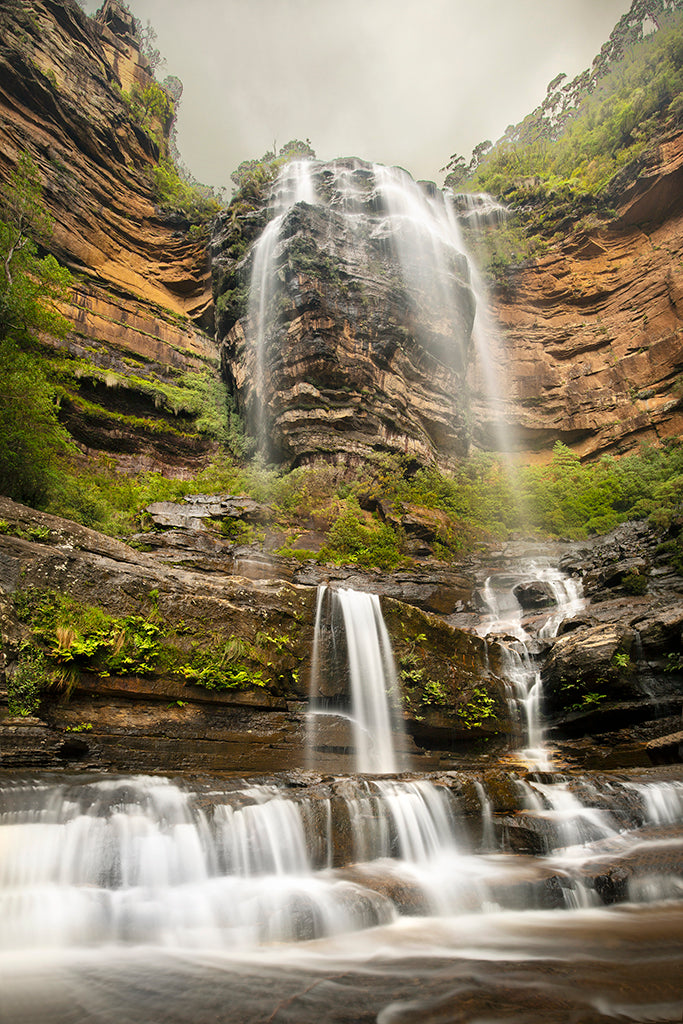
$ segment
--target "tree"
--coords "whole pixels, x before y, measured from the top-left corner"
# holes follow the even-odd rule
[[[230,176],[232,181],[240,190],[253,185],[259,186],[272,180],[281,166],[288,162],[298,160],[315,159],[316,155],[308,138],[304,141],[294,139],[282,146],[278,152],[274,142],[273,149],[267,152],[259,159],[243,160]]]
[[[139,19],[135,18],[134,20],[140,41],[140,52],[146,59],[153,75],[155,75],[157,70],[164,66],[166,61],[156,46],[158,36],[156,31],[148,18],[146,25],[143,25]]]
[[[37,353],[42,335],[64,336],[71,326],[55,305],[67,292],[72,276],[50,255],[40,258],[37,241],[46,241],[52,231],[53,221],[43,204],[40,177],[36,165],[27,154],[22,154],[9,181],[0,191],[0,383],[0,492],[22,501],[36,504],[45,500],[50,489],[56,455],[67,447],[68,435],[58,421],[55,391],[43,373]]]

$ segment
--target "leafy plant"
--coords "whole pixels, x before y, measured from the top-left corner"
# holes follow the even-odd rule
[[[622,585],[627,592],[634,595],[644,594],[647,589],[648,584],[647,577],[634,569],[625,574],[622,579]]]
[[[630,671],[633,667],[629,654],[624,652],[616,652],[611,659],[614,666],[619,669]]]
[[[52,256],[38,257],[38,243],[46,241],[52,232],[53,222],[43,203],[40,176],[36,165],[27,154],[21,154],[17,165],[8,182],[0,191],[0,368],[0,492],[26,503],[43,503],[55,482],[57,456],[68,451],[69,436],[57,419],[57,392],[47,381],[37,354],[40,337],[45,334],[63,338],[70,325],[58,310],[57,303],[64,298],[71,282],[71,275]]]
[[[642,5],[634,5],[628,17],[621,20],[610,41],[591,69],[561,88],[562,75],[549,84],[546,101],[518,125],[510,126],[494,147],[488,141],[477,147],[468,167],[462,157],[453,156],[446,182],[455,188],[491,192],[519,211],[519,220],[530,234],[552,235],[567,216],[576,221],[587,214],[610,215],[609,183],[619,172],[638,157],[652,140],[681,123],[683,80],[683,18],[679,12],[667,17],[658,14],[659,30],[646,37],[639,19],[644,17]]]
[[[483,687],[474,687],[470,701],[460,705],[455,711],[466,729],[472,729],[479,728],[483,725],[485,720],[496,717],[494,700]]]

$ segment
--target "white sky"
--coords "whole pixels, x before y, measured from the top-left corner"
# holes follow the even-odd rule
[[[494,141],[542,101],[549,81],[562,71],[571,78],[589,65],[621,15],[630,8],[630,0],[191,0],[129,0],[129,8],[145,24],[149,18],[158,35],[157,44],[167,63],[157,75],[177,74],[185,86],[178,117],[178,140],[182,158],[199,181],[230,190],[229,174],[242,160],[259,157],[276,142],[278,147],[293,138],[310,139],[319,159],[352,156],[407,168],[414,177],[442,181],[439,171],[455,151],[468,158],[472,147],[488,137]],[[86,10],[92,14],[100,2],[86,0]]]

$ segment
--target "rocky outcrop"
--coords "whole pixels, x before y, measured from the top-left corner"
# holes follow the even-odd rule
[[[129,12],[116,0],[107,0],[96,19],[88,18],[74,0],[42,0],[30,6],[11,0],[0,11],[0,180],[8,178],[22,152],[30,155],[38,168],[46,207],[54,218],[54,232],[47,244],[56,257],[78,275],[65,313],[75,326],[64,351],[71,365],[84,364],[99,370],[99,380],[118,373],[117,386],[93,391],[84,380],[65,380],[64,420],[84,451],[107,451],[127,466],[134,451],[141,457],[140,468],[193,466],[205,459],[209,444],[193,430],[192,421],[178,422],[169,406],[164,417],[158,395],[150,410],[136,385],[127,388],[127,377],[136,376],[168,386],[185,373],[216,371],[216,350],[204,331],[213,329],[209,266],[204,242],[191,238],[184,218],[164,213],[156,204],[153,177],[171,126],[170,119],[150,114],[143,126],[131,109],[132,92],[156,88]],[[156,417],[159,429],[139,423]]]
[[[568,755],[586,759],[593,765],[661,763],[680,759],[678,734],[683,710],[683,667],[680,656],[683,633],[683,579],[671,564],[671,541],[644,522],[626,523],[605,538],[598,538],[564,559],[564,568],[582,575],[587,602],[579,618],[563,623],[543,668],[546,709],[556,738],[572,739],[563,746]]]
[[[151,508],[163,533],[171,518],[194,551],[186,567],[165,548],[140,551],[88,529],[0,498],[0,613],[2,694],[11,713],[0,712],[1,765],[54,767],[74,764],[131,770],[192,770],[271,771],[306,765],[306,715],[317,588],[282,578],[276,562],[259,574],[253,561],[250,578],[239,573],[240,562],[229,539],[205,530],[205,516],[192,513],[263,515],[249,500],[216,496],[213,502],[188,501],[189,519],[177,520],[178,509]],[[438,616],[387,598],[382,604],[403,681],[404,712],[412,757],[425,767],[453,763],[465,755],[493,753],[511,734],[503,682],[487,666],[485,641],[446,624]],[[353,752],[346,739],[323,754],[325,771],[353,770]],[[24,688],[37,674],[42,692],[38,705],[31,704]],[[204,552],[205,536],[213,537],[213,546]]]
[[[377,451],[414,455],[420,462],[446,461],[466,452],[468,444],[466,372],[471,356],[475,304],[466,260],[456,247],[441,194],[422,187],[399,169],[380,168],[357,160],[342,160],[329,164],[288,165],[273,188],[268,224],[240,263],[230,256],[235,231],[242,230],[230,210],[220,222],[213,243],[219,337],[224,371],[253,430],[271,456],[297,464],[318,455],[358,461]],[[230,296],[249,294],[248,306],[235,306]]]
[[[500,373],[507,386],[504,419],[511,424],[520,450],[541,456],[559,439],[587,458],[630,451],[642,442],[654,443],[680,434],[683,424],[679,379],[683,366],[683,263],[683,133],[660,144],[626,193],[614,193],[615,219],[594,230],[577,232],[537,261],[509,274],[504,285],[491,299],[500,329]],[[473,418],[487,439],[496,438],[489,410],[478,404]]]

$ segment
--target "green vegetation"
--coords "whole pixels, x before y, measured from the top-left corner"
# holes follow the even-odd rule
[[[8,696],[7,700],[9,713],[14,716],[25,717],[31,716],[39,708],[43,688],[47,680],[48,671],[46,659],[43,652],[27,641],[20,644],[17,661],[17,667],[14,673],[8,676],[7,682]]]
[[[145,528],[144,507],[154,501],[181,501],[187,494],[238,493],[271,504],[271,528],[279,555],[336,564],[352,564],[367,568],[391,569],[410,563],[409,540],[400,521],[407,512],[432,533],[431,546],[437,557],[447,561],[491,538],[503,539],[518,531],[576,539],[608,531],[630,518],[649,518],[656,527],[668,528],[683,497],[683,445],[674,440],[659,448],[646,447],[621,459],[609,457],[583,465],[576,454],[558,441],[546,466],[521,466],[512,474],[492,455],[479,455],[463,461],[457,471],[447,476],[434,468],[417,469],[402,458],[382,456],[353,471],[323,462],[283,472],[265,466],[258,460],[245,464],[226,454],[194,477],[180,480],[146,472],[126,477],[104,458],[84,471],[72,469],[60,476],[47,510],[113,535],[128,536]],[[227,523],[216,527],[236,543],[261,543],[263,535],[252,527]],[[677,571],[683,570],[682,538],[676,536],[659,546]],[[305,529],[324,538],[317,556],[297,542]],[[640,593],[648,578],[637,572],[622,581],[629,592]]]
[[[63,474],[53,492],[47,510],[113,536],[128,536],[141,530],[145,506],[155,501],[180,501],[188,494],[233,493],[258,492],[258,471],[242,470],[226,456],[190,479],[168,478],[159,473],[144,472],[128,476],[119,472],[115,464],[103,457],[84,470],[73,467]]]
[[[470,700],[456,708],[457,715],[466,729],[481,728],[486,719],[495,719],[495,701],[483,687],[474,687]]]
[[[276,177],[279,170],[286,163],[295,160],[315,159],[315,153],[308,138],[304,142],[295,139],[287,143],[276,152],[275,145],[272,151],[266,152],[261,158],[244,161],[231,174],[231,179],[244,199],[251,188],[260,189],[263,184],[269,183]]]
[[[277,682],[276,658],[290,647],[289,637],[258,632],[253,642],[237,637],[226,638],[202,629],[202,640],[188,643],[186,637],[194,631],[183,623],[162,625],[158,609],[158,592],[151,591],[146,602],[150,609],[147,617],[137,613],[116,618],[95,606],[86,605],[65,594],[50,590],[31,589],[13,595],[18,618],[30,626],[37,644],[22,644],[18,670],[13,677],[11,699],[14,714],[30,714],[38,706],[42,685],[53,686],[69,694],[83,672],[94,673],[102,677],[127,675],[142,676],[164,673],[208,689],[240,689],[265,686]]]
[[[622,579],[622,585],[627,592],[636,595],[643,594],[647,589],[648,584],[647,577],[636,570],[632,570],[624,575]]]
[[[69,437],[57,419],[57,391],[46,379],[39,356],[39,337],[44,334],[62,338],[70,327],[58,310],[56,303],[66,295],[72,276],[51,256],[39,257],[38,243],[47,239],[52,231],[52,221],[42,205],[40,176],[35,163],[26,155],[21,155],[18,164],[8,183],[0,192],[0,374],[0,493],[31,504],[44,501],[55,481],[57,456],[68,449]]]
[[[170,95],[155,81],[151,81],[148,86],[142,87],[135,83],[130,94],[121,93],[132,120],[146,131],[149,136],[156,142],[163,153],[166,147],[165,139],[175,116],[174,104]]]
[[[277,151],[275,147],[258,159],[243,161],[231,175],[231,180],[237,188],[223,217],[227,227],[230,246],[223,249],[224,265],[217,270],[214,292],[217,296],[217,303],[219,335],[224,336],[246,310],[247,300],[247,287],[238,265],[245,255],[249,246],[265,226],[268,218],[267,201],[270,188],[281,168],[290,161],[316,158],[309,141],[292,140]]]
[[[566,705],[566,711],[574,713],[591,711],[600,706],[607,697],[606,693],[601,693],[588,689],[589,683],[579,674],[575,680],[562,682],[561,691],[569,701],[573,699],[573,703]],[[600,678],[595,681],[596,685],[603,686],[607,685],[607,679]]]
[[[672,129],[683,126],[683,12],[658,13],[658,29],[648,36],[643,26],[650,11],[632,9],[619,24],[592,68],[567,85],[562,74],[551,82],[544,103],[519,124],[510,127],[494,146],[488,140],[476,147],[468,165],[462,156],[454,155],[447,166],[446,184],[460,191],[488,192],[503,200],[512,213],[507,223],[484,231],[483,249],[489,248],[489,272],[498,279],[508,266],[537,253],[557,232],[566,231],[569,224],[587,226],[612,213],[611,184],[617,176],[632,175],[647,148]]]
[[[398,537],[396,531],[386,524],[371,518],[366,519],[357,501],[350,497],[344,503],[345,507],[335,519],[328,532],[326,545],[321,549],[318,557],[320,561],[336,564],[356,564],[363,567],[395,568],[401,560]]]
[[[210,221],[221,210],[222,204],[212,188],[182,178],[173,160],[167,157],[161,159],[152,170],[155,197],[158,204],[167,211],[182,214],[189,223],[198,228]],[[191,237],[201,237],[201,232],[195,234]]]

